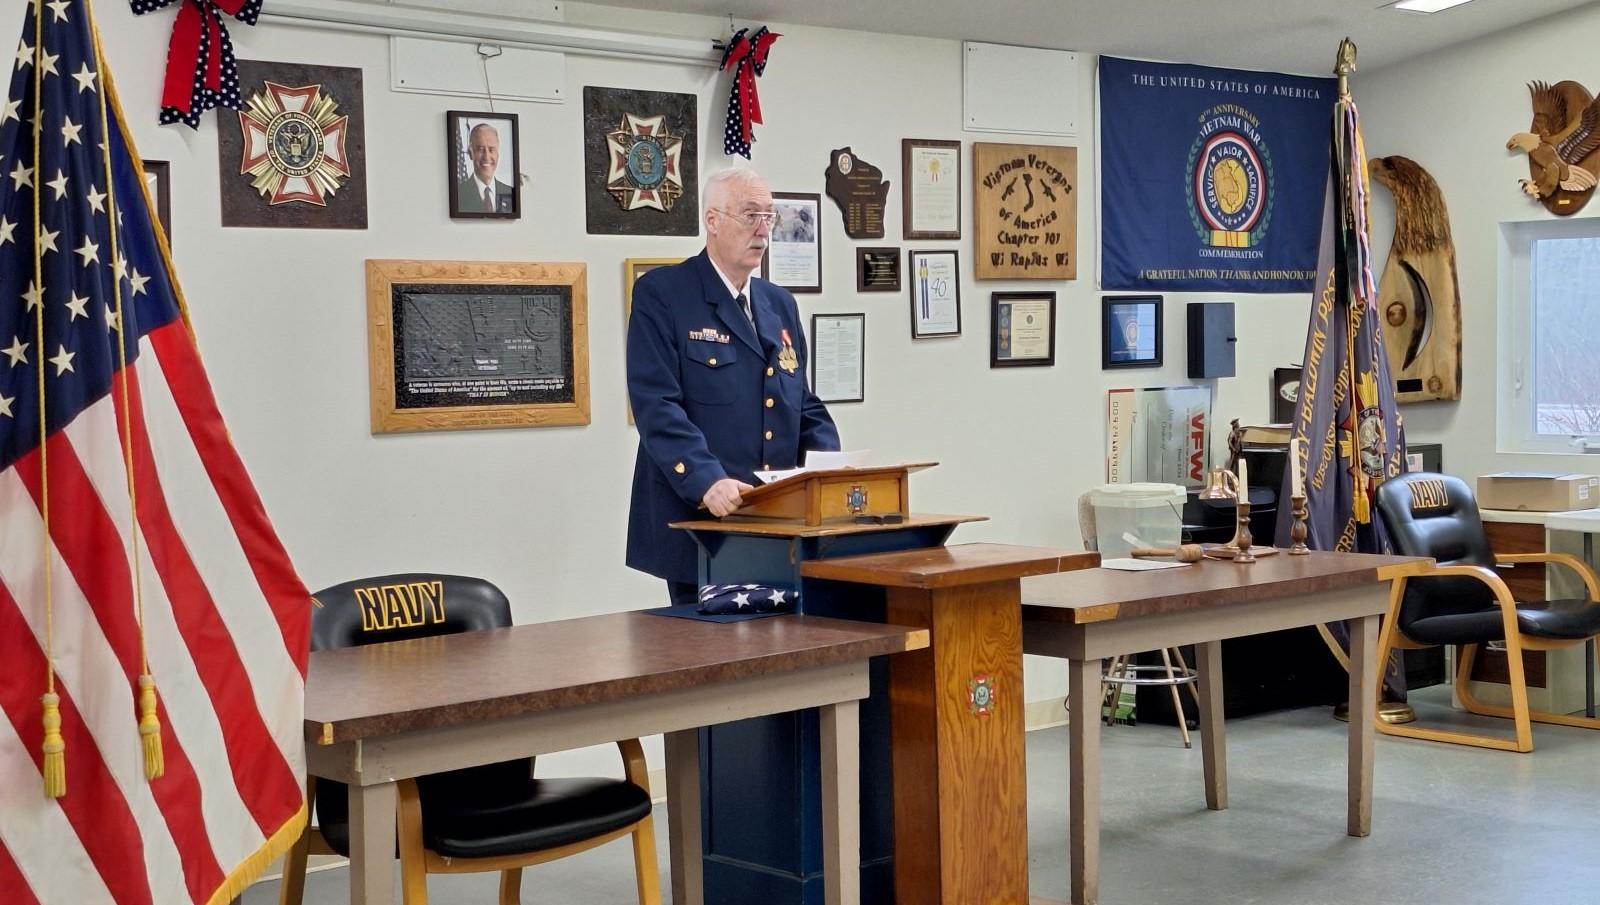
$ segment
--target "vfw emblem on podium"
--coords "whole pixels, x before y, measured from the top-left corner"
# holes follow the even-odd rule
[[[981,673],[976,675],[969,682],[969,710],[972,715],[981,717],[989,715],[994,705],[994,693],[993,678]]]
[[[852,515],[859,515],[865,511],[868,501],[868,492],[861,484],[852,484],[848,492],[846,499],[848,510]]]

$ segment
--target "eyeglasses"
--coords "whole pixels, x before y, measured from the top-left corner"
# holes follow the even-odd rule
[[[755,228],[761,225],[773,226],[779,221],[779,213],[772,211],[749,211],[741,213],[721,208],[713,208],[716,210],[743,223],[746,227]]]

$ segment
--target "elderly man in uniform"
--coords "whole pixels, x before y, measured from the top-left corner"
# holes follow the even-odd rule
[[[806,382],[807,350],[796,303],[789,291],[751,276],[764,255],[775,220],[772,194],[760,176],[750,170],[730,169],[713,174],[703,185],[706,249],[682,264],[650,270],[635,283],[627,342],[628,387],[640,438],[633,479],[626,561],[629,566],[666,579],[673,603],[693,603],[697,589],[696,546],[686,532],[668,527],[670,522],[694,518],[702,509],[719,518],[736,510],[755,481],[754,471],[795,467],[807,450],[838,450],[839,436],[830,415]]]

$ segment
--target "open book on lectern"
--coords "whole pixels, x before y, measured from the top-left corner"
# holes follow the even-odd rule
[[[743,504],[733,516],[790,520],[813,526],[833,521],[890,516],[910,516],[908,477],[910,473],[934,466],[936,462],[899,463],[886,465],[838,464],[842,457],[860,456],[864,453],[822,454],[808,453],[806,467],[775,472],[757,472],[755,476],[767,482],[742,494]]]

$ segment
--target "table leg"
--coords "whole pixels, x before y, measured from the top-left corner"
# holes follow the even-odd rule
[[[691,729],[664,734],[672,899],[673,905],[702,905],[704,896],[703,883],[701,796],[699,762],[699,729]]]
[[[1348,695],[1349,705],[1348,775],[1348,835],[1362,837],[1369,835],[1371,830],[1375,725],[1381,677],[1387,665],[1376,661],[1379,616],[1373,615],[1350,620],[1350,657]]]
[[[1228,808],[1228,796],[1224,720],[1222,659],[1220,640],[1197,644],[1198,700],[1206,806],[1214,811]]]
[[[1103,663],[1101,659],[1068,660],[1070,700],[1076,705],[1069,724],[1069,848],[1071,905],[1098,905],[1098,877],[1100,778],[1099,762],[1101,721],[1098,710]]]
[[[825,905],[859,905],[861,886],[860,860],[859,703],[853,700],[821,708],[819,713],[821,774],[822,830]]]
[[[348,785],[351,868],[350,900],[353,905],[393,905],[395,898],[396,785],[392,781],[370,785]]]

